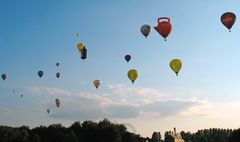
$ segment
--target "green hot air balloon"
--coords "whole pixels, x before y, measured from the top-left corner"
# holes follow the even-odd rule
[[[170,63],[170,66],[172,70],[176,73],[176,76],[178,76],[178,74],[182,66],[182,64],[181,60],[177,59],[173,59]]]
[[[133,69],[132,69],[128,71],[128,77],[132,82],[133,85],[138,76],[138,74],[137,70]]]
[[[151,27],[148,25],[144,25],[142,26],[141,26],[140,30],[143,35],[147,38],[147,37],[151,31]]]

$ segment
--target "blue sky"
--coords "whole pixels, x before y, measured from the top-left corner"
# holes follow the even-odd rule
[[[142,136],[150,136],[153,131],[163,131],[171,129],[175,126],[181,130],[192,131],[199,129],[212,127],[235,128],[239,127],[240,88],[239,90],[240,68],[238,64],[240,50],[238,46],[239,42],[240,27],[238,23],[239,7],[240,1],[220,1],[214,0],[210,1],[172,0],[168,1],[156,0],[149,1],[143,0],[125,0],[117,1],[105,0],[101,1],[65,0],[44,0],[34,1],[28,0],[16,1],[0,1],[0,15],[1,19],[0,26],[0,73],[8,73],[8,80],[0,82],[0,123],[13,126],[28,125],[32,127],[43,124],[62,123],[68,126],[74,121],[88,119],[96,121],[105,118],[109,118],[114,121],[131,123]],[[173,31],[166,41],[153,29],[159,17],[169,17],[173,26]],[[234,12],[237,17],[237,21],[233,27],[231,33],[220,23],[221,14],[229,11]],[[169,62],[176,57],[182,60],[183,67],[177,78],[169,67]],[[79,42],[84,43],[88,50],[88,58],[84,61],[80,60],[80,55],[76,47]],[[139,77],[133,86],[127,77],[127,71],[133,68],[139,71]],[[152,26],[152,31],[146,40],[140,32],[140,27],[145,24]],[[102,83],[99,89],[95,89],[92,83],[95,79],[100,79]],[[54,102],[57,97],[62,101],[61,107],[57,109]],[[126,54],[132,54],[132,60],[128,63],[123,59]],[[40,79],[37,75],[38,70],[43,70],[46,74]],[[54,74],[61,71],[61,78],[57,79]],[[51,108],[51,114],[46,113],[47,108]],[[60,62],[60,68],[55,66],[56,62]],[[24,98],[20,98],[20,94],[24,94]],[[80,36],[75,36],[78,31]],[[16,92],[12,93],[13,88]]]

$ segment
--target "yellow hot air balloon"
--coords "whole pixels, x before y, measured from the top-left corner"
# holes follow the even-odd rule
[[[170,66],[172,70],[176,73],[176,76],[178,76],[178,74],[182,66],[182,64],[181,60],[177,59],[173,59],[170,63]]]
[[[138,76],[138,74],[137,70],[133,69],[132,69],[128,71],[128,77],[132,82],[133,85]]]
[[[94,82],[93,83],[96,88],[98,88],[100,84],[100,80],[94,80]]]
[[[80,52],[82,52],[80,51],[84,48],[84,44],[83,43],[79,43],[78,45],[77,43],[77,47]]]

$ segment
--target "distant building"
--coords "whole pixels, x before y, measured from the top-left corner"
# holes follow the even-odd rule
[[[176,132],[176,128],[174,126],[174,132],[175,133],[171,134],[174,139],[174,142],[185,142],[182,138],[180,134]]]

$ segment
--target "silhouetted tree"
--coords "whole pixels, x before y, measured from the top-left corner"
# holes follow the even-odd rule
[[[174,139],[172,135],[171,136],[172,132],[171,131],[167,131],[166,133],[165,131],[164,137],[164,141],[167,142],[174,142]]]
[[[136,139],[132,133],[128,132],[127,132],[123,134],[122,137],[122,142],[136,142]]]
[[[24,126],[16,128],[5,126],[0,126],[0,142],[147,142],[145,141],[152,142],[163,142],[161,139],[161,134],[158,132],[153,132],[151,139],[142,137],[141,136],[127,131],[127,128],[122,124],[115,124],[106,119],[99,122],[85,121],[82,124],[78,121],[73,123],[70,127],[66,128],[60,124],[53,124],[47,127],[45,126],[41,126],[31,129],[28,128],[30,127]],[[209,129],[199,130],[195,133],[186,132],[183,131],[180,133],[183,139],[187,142],[240,142],[240,129],[237,130],[213,128]],[[164,142],[174,142],[174,139],[172,135],[174,133],[170,131],[166,131],[164,135],[165,137]]]
[[[238,129],[234,131],[233,132],[230,136],[229,138],[229,142],[240,142],[240,129]]]
[[[151,142],[157,142],[161,141],[161,136],[160,132],[153,132]]]

